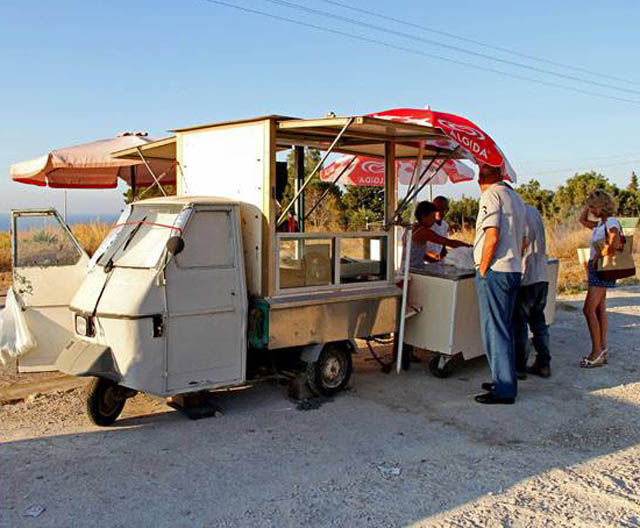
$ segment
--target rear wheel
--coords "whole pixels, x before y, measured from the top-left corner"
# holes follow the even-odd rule
[[[331,396],[342,390],[347,384],[352,373],[352,364],[351,351],[347,344],[341,343],[331,343],[324,346],[317,360],[307,365],[307,381],[310,387],[316,394],[320,394],[326,396]]]
[[[107,426],[113,424],[122,411],[127,397],[126,390],[118,386],[115,382],[102,378],[95,378],[89,386],[88,390],[86,406],[88,416],[93,423],[100,426]]]
[[[452,374],[454,365],[453,364],[453,360],[442,355],[436,355],[432,357],[428,364],[429,371],[436,377],[441,378],[447,378]]]

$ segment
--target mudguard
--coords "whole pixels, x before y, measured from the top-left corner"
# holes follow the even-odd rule
[[[327,343],[321,343],[317,344],[311,344],[304,347],[299,358],[306,363],[312,363],[318,360],[319,357],[322,350]],[[351,353],[354,353],[357,349],[357,347],[354,340],[350,339],[343,342],[349,347]]]
[[[120,382],[122,378],[110,347],[92,343],[78,339],[73,339],[63,350],[57,359],[56,366],[59,371],[76,376],[83,377],[98,377],[108,379],[116,383]]]

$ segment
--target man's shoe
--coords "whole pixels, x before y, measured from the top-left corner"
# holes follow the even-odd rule
[[[534,364],[527,368],[527,372],[534,375],[544,378],[549,378],[551,375],[551,371],[550,366],[541,366],[534,363]]]
[[[495,385],[493,383],[489,382],[484,382],[486,383],[482,383],[481,388],[486,391],[491,392],[495,389]]]
[[[474,398],[476,402],[483,404],[515,404],[515,398],[511,398],[499,397],[495,395],[495,394],[491,392],[487,392],[487,393],[475,396]]]
[[[525,372],[520,372],[516,371],[516,376],[518,380],[526,380],[527,378],[527,373]]]

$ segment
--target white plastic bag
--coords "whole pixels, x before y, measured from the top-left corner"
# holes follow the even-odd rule
[[[7,291],[6,305],[0,312],[0,363],[5,364],[7,359],[11,357],[18,357],[34,349],[37,345],[35,338],[28,328],[25,316],[12,288]]]
[[[473,257],[473,248],[465,247],[461,247],[457,248],[449,249],[447,254],[444,260],[444,264],[451,265],[459,269],[471,270],[475,268]]]

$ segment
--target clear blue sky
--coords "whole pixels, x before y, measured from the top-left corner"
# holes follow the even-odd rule
[[[431,108],[463,115],[487,130],[499,143],[524,181],[534,177],[552,189],[576,171],[597,168],[619,185],[626,185],[632,169],[640,171],[640,146],[640,105],[589,96],[500,76],[230,9],[198,0],[57,0],[3,0],[0,5],[0,62],[3,72],[0,90],[0,164],[5,176],[0,181],[0,214],[19,206],[62,205],[61,191],[49,191],[9,182],[9,164],[41,155],[53,148],[105,137],[123,130],[145,130],[154,136],[164,136],[169,128],[271,113],[315,118],[331,111],[341,114],[358,114],[401,106]],[[416,1],[341,0],[346,3],[496,45],[640,82],[638,23],[640,19],[640,4],[636,0],[616,1],[575,0],[526,2],[461,0],[457,2]],[[226,0],[233,3],[505,71],[640,101],[640,86],[592,77],[596,81],[616,84],[639,92],[635,94],[580,84],[498,64],[425,44],[274,6],[263,0]],[[71,213],[105,213],[120,209],[120,191],[73,191],[68,195]],[[336,12],[401,31],[490,54],[498,53],[397,24],[353,14],[319,0],[290,0],[317,9]],[[449,191],[456,195],[475,191],[475,183]]]

